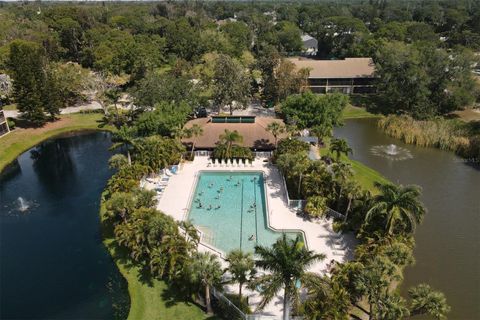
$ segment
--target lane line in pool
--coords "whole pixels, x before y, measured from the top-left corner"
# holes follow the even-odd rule
[[[257,246],[258,244],[258,230],[257,213],[257,209],[256,192],[256,177],[254,177],[253,180],[254,201],[254,205],[255,223],[255,229],[256,227],[255,234],[255,242]]]
[[[242,243],[243,225],[243,202],[244,185],[243,180],[242,178],[242,183],[241,200],[241,204],[240,208],[241,212],[240,231],[240,250],[242,250]]]

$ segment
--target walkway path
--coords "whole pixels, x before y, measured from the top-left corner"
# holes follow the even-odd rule
[[[102,106],[96,101],[90,101],[92,102],[88,102],[75,106],[68,107],[60,109],[60,114],[68,114],[77,113],[81,111],[94,110],[98,110],[102,109]],[[4,113],[6,117],[11,118],[17,118],[22,114],[17,110],[4,110]]]
[[[332,260],[342,262],[352,257],[352,249],[355,243],[353,236],[347,236],[333,232],[331,220],[310,221],[300,217],[291,209],[287,205],[286,192],[281,175],[275,167],[258,158],[254,161],[253,166],[241,167],[207,167],[209,161],[207,157],[196,156],[194,161],[184,164],[179,173],[171,177],[161,199],[158,204],[158,209],[180,221],[186,219],[191,195],[194,190],[196,177],[201,170],[261,171],[265,172],[266,182],[267,207],[271,227],[277,229],[300,229],[304,231],[309,249],[326,255],[326,259],[313,265],[310,270],[322,274],[326,272],[327,264]],[[265,307],[261,314],[280,316],[282,312],[282,298],[281,294]],[[246,290],[250,303],[254,309],[260,300],[258,293]],[[218,255],[225,256],[220,251],[202,244],[199,250],[212,252]],[[227,291],[238,292],[238,286],[231,285],[226,287]],[[222,264],[226,267],[226,262],[222,260]]]

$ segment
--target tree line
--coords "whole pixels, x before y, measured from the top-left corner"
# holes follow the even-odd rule
[[[320,42],[316,58],[340,59],[346,57],[373,57],[378,75],[377,92],[368,106],[382,113],[405,113],[417,118],[427,118],[471,106],[478,98],[478,86],[471,74],[471,68],[479,59],[472,53],[479,49],[478,2],[464,0],[459,1],[417,1],[401,2],[379,1],[341,3],[260,3],[253,6],[242,2],[213,2],[141,4],[99,4],[57,5],[6,4],[1,8],[0,37],[0,69],[13,77],[14,89],[10,98],[29,119],[40,124],[45,121],[45,113],[52,117],[58,114],[58,110],[76,100],[75,93],[82,91],[92,72],[104,82],[89,88],[98,94],[96,98],[110,105],[113,101],[104,95],[105,89],[149,93],[146,99],[137,94],[136,104],[153,106],[151,86],[157,89],[162,81],[173,95],[185,88],[196,87],[200,100],[194,101],[200,105],[213,104],[230,110],[244,107],[249,100],[258,99],[267,106],[276,105],[293,93],[299,93],[305,86],[308,70],[298,70],[282,57],[302,51],[301,34],[308,33]],[[82,69],[75,86],[54,71],[71,63]],[[68,98],[63,95],[68,86]],[[161,81],[158,74],[165,75]]]

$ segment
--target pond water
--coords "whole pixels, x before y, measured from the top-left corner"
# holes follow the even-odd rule
[[[107,161],[110,156],[108,148],[111,144],[109,133],[97,132],[53,139],[45,142],[24,153],[8,168],[0,176],[0,319],[125,319],[129,308],[129,301],[126,285],[102,242],[98,212],[101,192],[112,173],[108,168]]]
[[[388,137],[376,128],[375,120],[371,119],[347,120],[344,126],[335,129],[334,135],[346,139],[353,150],[352,158],[378,171],[395,183],[420,185],[423,189],[422,199],[428,210],[426,217],[415,233],[416,247],[415,252],[416,264],[406,269],[402,290],[405,295],[409,287],[425,282],[444,292],[452,309],[447,318],[466,320],[480,319],[480,167],[478,162],[468,161],[456,156],[454,153],[431,148],[424,148],[404,144],[398,140]]]

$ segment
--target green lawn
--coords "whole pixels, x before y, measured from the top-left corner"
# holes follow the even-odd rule
[[[373,114],[367,111],[366,110],[365,108],[352,106],[353,105],[348,105],[342,112],[342,119],[349,119],[366,118],[379,117],[379,115]]]
[[[359,184],[364,188],[370,191],[375,195],[378,191],[374,186],[374,182],[386,183],[390,181],[378,172],[363,164],[359,162],[342,155],[341,160],[342,160],[350,164],[354,172],[354,176]],[[320,148],[320,156],[328,155],[332,156],[329,151],[329,140],[324,141],[325,145],[323,148]]]
[[[6,110],[17,110],[17,108],[16,104],[11,104],[3,106],[3,109]]]
[[[82,130],[113,130],[113,127],[99,127],[102,114],[96,113],[91,113],[83,114],[79,113],[60,116],[58,121],[48,123],[44,126],[40,128],[17,128],[8,134],[0,138],[0,171],[22,153],[41,142],[52,137],[63,133]]]
[[[170,287],[164,282],[147,276],[142,273],[138,266],[134,266],[132,262],[124,250],[118,247],[113,238],[113,231],[111,225],[105,223],[104,208],[103,202],[100,209],[100,217],[102,221],[102,228],[103,242],[113,259],[122,275],[126,279],[128,286],[128,291],[130,298],[130,308],[127,320],[164,320],[177,319],[206,320],[204,319],[215,320],[219,318],[212,316],[207,316],[201,308],[192,302],[186,301],[185,296],[180,296],[179,291],[174,287]]]
[[[110,238],[103,241],[112,255],[121,273],[128,283],[128,288],[131,304],[127,320],[139,320],[143,319],[148,320],[190,319],[194,320],[213,319],[218,319],[215,317],[208,317],[200,307],[191,302],[186,302],[184,297],[179,296],[175,288],[170,287],[163,281],[149,278],[147,279],[143,277],[139,268],[131,265],[130,260],[126,260],[121,257],[122,255],[117,252],[113,239]]]

